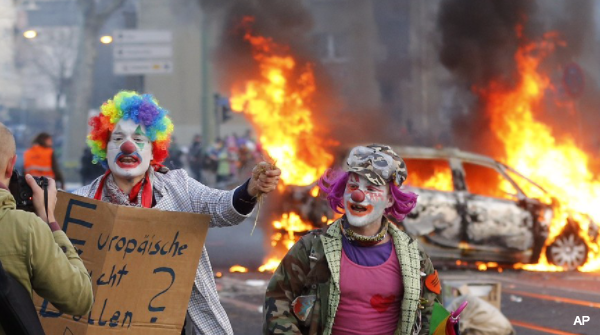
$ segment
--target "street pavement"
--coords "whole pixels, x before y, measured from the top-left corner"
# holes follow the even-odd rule
[[[494,271],[483,272],[470,270],[447,270],[440,273],[442,281],[451,279],[452,281],[459,280],[479,282],[495,282],[501,284],[501,312],[509,319],[517,334],[522,335],[556,334],[561,335],[583,334],[590,335],[600,334],[600,275],[574,272],[564,273],[541,273],[506,270],[501,273]],[[229,316],[236,335],[252,335],[261,334],[262,320],[262,306],[266,284],[271,274],[255,273],[223,273],[222,277],[216,279],[222,303]],[[576,323],[576,318],[583,320],[582,316],[588,316],[590,320],[583,324]]]
[[[596,335],[600,334],[600,273],[581,273],[577,272],[559,273],[545,273],[509,270],[482,272],[470,269],[449,269],[438,267],[442,281],[447,279],[486,282],[498,282],[501,286],[501,312],[508,318],[519,335],[530,335],[549,334],[566,335],[577,334]],[[266,255],[264,243],[265,237],[260,225],[250,236],[255,217],[251,217],[239,226],[233,227],[209,229],[206,245],[215,273],[222,272],[222,277],[216,279],[222,303],[230,318],[235,335],[252,335],[261,334],[262,320],[262,307],[266,285],[270,274],[256,272]],[[241,265],[249,268],[250,273],[228,273],[231,265]],[[575,324],[578,316],[581,321],[585,315],[590,319],[584,324]]]

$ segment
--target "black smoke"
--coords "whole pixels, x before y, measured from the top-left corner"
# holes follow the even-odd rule
[[[549,98],[536,108],[542,112],[535,115],[541,121],[552,126],[558,139],[565,134],[571,136],[589,150],[598,149],[600,142],[591,129],[600,125],[600,119],[593,112],[599,104],[596,84],[591,74],[598,70],[596,66],[590,67],[586,61],[590,54],[589,45],[595,43],[594,2],[589,0],[575,2],[566,0],[561,1],[505,0],[443,0],[441,4],[437,21],[437,27],[441,42],[439,52],[440,61],[452,75],[452,83],[459,93],[454,95],[451,113],[455,144],[462,148],[489,154],[491,149],[503,147],[491,132],[488,117],[483,109],[483,104],[473,92],[474,88],[485,88],[493,81],[510,89],[520,79],[514,56],[519,47],[533,41],[540,41],[547,32],[555,32],[564,45],[557,47],[556,51],[544,60],[541,68],[551,78],[555,91],[546,94]],[[565,94],[562,79],[564,67],[571,62],[579,64],[585,74],[586,88],[581,96],[573,97]],[[576,104],[578,112],[569,114],[555,100]]]
[[[441,39],[439,55],[440,61],[453,74],[454,84],[458,86],[452,105],[464,105],[464,101],[473,87],[484,87],[493,80],[502,82],[507,85],[513,85],[517,76],[514,55],[521,43],[516,33],[516,26],[524,22],[535,9],[534,1],[508,1],[486,0],[477,1],[461,0],[446,0],[441,3],[437,24]],[[489,148],[499,147],[500,143],[490,131],[490,119],[483,110],[481,101],[475,100],[469,105],[458,110],[453,117],[452,123],[455,144],[459,147],[480,152],[489,153]]]

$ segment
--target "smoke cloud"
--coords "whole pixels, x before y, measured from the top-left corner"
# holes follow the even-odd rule
[[[455,86],[459,93],[455,94],[453,119],[454,141],[459,147],[489,154],[491,148],[503,148],[490,130],[489,119],[482,107],[482,102],[474,98],[465,108],[465,96],[472,95],[473,88],[485,88],[492,80],[509,88],[520,80],[514,57],[519,46],[534,41],[539,41],[546,32],[555,31],[566,45],[559,48],[543,62],[542,69],[551,80],[556,91],[546,93],[548,99],[539,107],[542,112],[535,115],[541,121],[552,126],[557,136],[570,135],[589,151],[599,144],[598,138],[587,135],[593,133],[586,130],[589,126],[597,127],[600,122],[599,118],[591,113],[599,103],[595,80],[591,74],[597,72],[597,66],[589,61],[592,55],[590,47],[595,42],[594,1],[569,1],[549,2],[545,1],[459,0],[443,0],[441,4],[437,24],[441,40],[439,55],[440,61],[452,74]],[[579,97],[567,96],[562,79],[564,68],[568,63],[576,63],[582,68],[585,75],[586,87],[584,94]],[[576,101],[578,114],[567,114],[555,101]],[[517,35],[518,26],[522,28],[522,37]]]
[[[332,79],[328,66],[321,63],[315,41],[314,20],[311,10],[306,7],[306,1],[298,0],[283,1],[275,0],[201,0],[201,4],[208,14],[223,22],[213,56],[216,65],[213,71],[222,92],[229,92],[234,83],[258,77],[258,67],[252,57],[250,45],[243,38],[244,30],[239,28],[243,17],[250,16],[255,18],[251,29],[258,35],[269,37],[275,42],[286,47],[299,64],[310,63],[313,67],[316,80],[317,91],[313,97],[312,110],[316,117],[319,127],[327,130],[325,136],[346,146],[361,143],[371,142],[390,143],[398,138],[398,127],[393,127],[396,121],[392,114],[376,108],[358,107],[347,103],[342,94],[344,83],[342,78]],[[397,65],[385,67],[385,74],[401,77],[406,75],[406,69]],[[360,73],[361,69],[353,67],[346,70]],[[330,20],[346,20],[349,18],[333,17]],[[395,37],[398,33],[390,31],[385,33]],[[351,54],[347,57],[354,58],[356,54]]]

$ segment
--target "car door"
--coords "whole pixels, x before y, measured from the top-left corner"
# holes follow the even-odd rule
[[[533,222],[531,213],[519,206],[519,193],[512,182],[492,164],[464,161],[463,166],[466,191],[466,237],[471,247],[483,249],[498,248],[510,250],[529,250],[533,244],[533,235],[532,230]]]
[[[404,185],[404,191],[410,191],[416,193],[418,197],[416,206],[403,222],[406,232],[413,236],[422,236],[440,245],[457,248],[460,242],[461,224],[462,219],[457,208],[458,202],[454,175],[450,159],[434,158],[404,158],[410,175]]]

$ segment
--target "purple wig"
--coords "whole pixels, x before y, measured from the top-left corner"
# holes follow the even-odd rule
[[[323,192],[327,194],[327,200],[331,208],[336,212],[342,214],[344,209],[343,198],[346,187],[350,174],[350,172],[339,170],[335,171],[329,168],[318,181],[318,185]],[[405,217],[416,205],[417,195],[411,192],[405,193],[401,191],[399,187],[396,187],[393,183],[389,183],[389,189],[393,199],[394,199],[394,204],[385,210],[385,215],[395,217],[398,221],[402,221]]]

